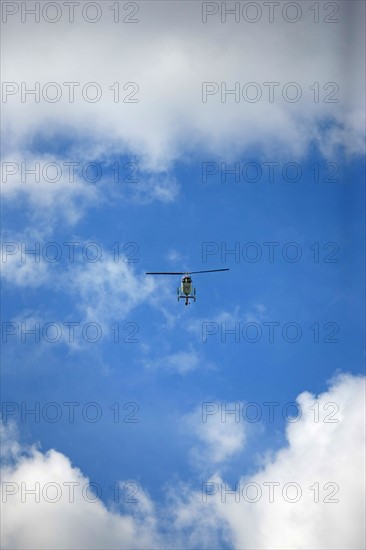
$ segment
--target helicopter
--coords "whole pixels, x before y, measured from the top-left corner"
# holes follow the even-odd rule
[[[177,295],[178,303],[181,299],[185,299],[185,303],[186,307],[189,303],[190,298],[196,303],[196,290],[193,286],[192,279],[190,275],[194,274],[205,273],[228,271],[230,268],[225,268],[223,269],[208,270],[189,272],[146,272],[145,275],[183,275],[181,279],[181,285],[177,289]]]

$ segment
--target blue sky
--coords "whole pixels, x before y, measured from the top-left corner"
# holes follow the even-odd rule
[[[22,101],[13,95],[4,102],[2,316],[2,409],[6,441],[17,441],[23,451],[5,460],[5,480],[28,481],[23,469],[26,460],[30,480],[37,480],[37,461],[42,457],[51,482],[53,461],[65,456],[63,479],[71,480],[77,470],[101,488],[100,504],[107,513],[132,518],[137,526],[142,513],[146,539],[123,531],[116,538],[102,525],[98,540],[88,539],[88,511],[85,528],[70,526],[70,539],[34,534],[26,527],[16,536],[13,509],[31,518],[20,500],[9,509],[4,541],[11,548],[132,547],[178,547],[265,548],[293,548],[293,537],[301,537],[310,548],[338,547],[332,543],[362,548],[362,521],[350,536],[351,507],[344,513],[348,498],[356,507],[361,495],[357,465],[349,480],[328,458],[339,452],[341,461],[361,456],[362,433],[352,432],[359,419],[364,369],[364,206],[363,83],[355,67],[348,67],[340,54],[345,41],[354,32],[354,59],[362,59],[363,36],[357,22],[365,13],[355,1],[349,16],[341,1],[338,25],[313,24],[307,10],[298,24],[299,36],[292,25],[280,18],[272,27],[263,21],[249,28],[212,19],[202,31],[201,10],[188,3],[140,3],[141,24],[122,28],[127,36],[120,36],[105,15],[92,29],[82,19],[71,26],[63,19],[53,28],[41,21],[37,38],[27,51],[25,43],[35,24],[23,25],[14,15],[4,27],[5,80],[11,82],[89,81],[113,84],[118,66],[115,53],[135,44],[130,58],[121,60],[120,81],[139,81],[139,104],[43,102]],[[322,507],[324,526],[313,539],[315,517],[311,511],[306,527],[295,521],[292,533],[276,533],[276,513],[259,512],[252,524],[264,521],[273,536],[271,542],[237,523],[237,511],[229,506],[211,511],[218,527],[212,530],[200,494],[202,483],[218,478],[231,485],[243,479],[254,479],[276,467],[277,479],[309,484],[300,457],[312,449],[320,483],[339,479],[346,496],[331,517]],[[228,82],[298,81],[306,99],[295,104],[280,99],[253,104],[213,98],[202,104],[200,82]],[[212,269],[229,268],[228,272],[196,275],[197,301],[186,307],[175,298],[180,276],[150,278],[144,272]],[[305,92],[314,81],[338,83],[338,103],[314,103]],[[138,490],[139,503],[114,506],[111,485],[128,479]],[[335,543],[325,526],[340,514],[343,535]],[[47,163],[57,163],[63,174],[54,184],[41,171]],[[287,452],[298,458],[299,470],[291,475],[281,457]],[[28,167],[40,162],[40,181],[23,174],[22,161]],[[337,431],[330,438],[324,411],[337,418]],[[31,334],[22,342],[22,326],[40,328],[39,342]],[[220,420],[224,408],[240,412],[240,421]],[[33,249],[39,242],[40,256],[21,256],[22,245]],[[67,175],[66,162],[79,163],[72,183]],[[62,253],[57,262],[44,261],[44,251]],[[236,166],[240,169],[239,181],[222,171]],[[247,50],[251,38],[254,42],[266,32],[259,49]],[[40,406],[40,420],[21,411]],[[70,341],[67,323],[76,323],[74,343]],[[93,39],[111,37],[97,52]],[[85,253],[102,252],[99,261],[89,261]],[[188,26],[192,26],[192,43],[184,43]],[[46,44],[49,68],[39,56]],[[119,181],[114,181],[113,163],[121,169]],[[69,403],[75,403],[75,420],[71,423]],[[258,181],[252,181],[254,167],[262,170]],[[273,419],[269,417],[268,403],[276,403]],[[60,510],[59,520],[68,526],[67,514]],[[123,181],[132,170],[138,182]],[[51,343],[55,327],[60,331],[59,341]],[[45,503],[51,524],[55,521],[49,503]],[[256,423],[249,420],[258,409],[262,415]],[[312,48],[321,52],[312,67]],[[66,243],[75,243],[73,262]],[[216,411],[202,423],[202,411]],[[168,508],[177,514],[167,526]],[[95,165],[103,176],[93,183]],[[93,325],[101,332],[98,343],[94,339]],[[322,422],[314,422],[318,403]],[[302,413],[294,423],[295,403]],[[207,165],[216,173],[203,178]],[[27,63],[38,59],[32,74]],[[95,162],[88,172],[78,169]],[[252,262],[255,250],[262,255]]]

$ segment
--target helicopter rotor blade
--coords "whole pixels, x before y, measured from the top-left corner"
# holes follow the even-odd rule
[[[223,271],[227,271],[230,269],[228,268],[223,268],[225,269],[206,270],[190,272],[189,271],[183,272],[147,272],[144,274],[155,275],[186,275],[202,273],[217,272]]]
[[[190,272],[191,274],[206,273],[212,272],[227,271],[229,270],[229,268],[226,268],[222,269],[208,270],[198,271]]]

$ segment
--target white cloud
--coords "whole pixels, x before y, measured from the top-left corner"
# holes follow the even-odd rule
[[[116,262],[111,256],[105,255],[102,261],[94,263],[87,263],[70,268],[59,284],[63,290],[77,297],[76,309],[80,311],[87,322],[96,322],[103,324],[116,319],[124,318],[134,308],[145,301],[153,291],[153,281],[142,275],[136,275],[134,270],[121,260]]]
[[[161,355],[157,358],[142,359],[142,362],[146,368],[153,369],[162,369],[184,375],[193,371],[203,369],[209,369],[213,368],[213,365],[205,359],[203,355],[196,351],[191,344],[187,350],[182,350],[172,353],[168,353],[165,355]]]
[[[246,442],[246,427],[245,423],[239,420],[239,415],[240,403],[225,403],[225,410],[226,414],[221,415],[220,405],[215,402],[205,403],[196,410],[185,417],[185,424],[188,432],[193,435],[199,440],[199,444],[195,443],[191,449],[192,460],[201,468],[208,468],[212,470],[231,458],[236,454],[243,450]],[[238,414],[230,414],[229,411],[236,411]]]
[[[12,287],[27,288],[42,288],[46,290],[59,293],[74,300],[71,309],[62,320],[59,314],[42,307],[33,312],[28,310],[19,312],[11,320],[19,326],[24,322],[28,328],[39,323],[41,333],[49,322],[57,325],[55,329],[47,328],[47,340],[55,338],[55,342],[65,343],[74,349],[78,349],[94,339],[97,335],[92,326],[86,340],[80,336],[82,329],[87,322],[97,324],[96,332],[115,338],[129,338],[133,341],[138,338],[139,327],[132,314],[137,307],[146,302],[165,313],[165,309],[154,296],[154,283],[152,279],[136,272],[131,263],[125,262],[122,254],[113,255],[100,247],[101,253],[100,261],[94,262],[81,260],[80,247],[74,249],[74,262],[54,263],[46,262],[42,256],[42,243],[37,254],[38,262],[31,254],[22,260],[21,247],[25,242],[10,241],[19,247],[17,253],[6,257],[6,261],[2,267],[2,276]],[[80,337],[74,340],[66,324],[77,322],[80,326],[74,330]],[[67,255],[70,251],[62,249],[63,254]],[[95,252],[94,248],[90,253],[92,258]],[[14,251],[13,245],[7,249]],[[126,318],[131,325],[126,326]],[[35,245],[27,244],[28,249]],[[81,238],[79,243],[83,245]]]
[[[165,172],[150,173],[139,169],[139,163],[120,162],[113,160],[109,163],[103,164],[100,159],[90,155],[85,158],[82,151],[63,157],[48,154],[36,155],[22,147],[3,157],[1,191],[4,203],[12,206],[23,207],[25,220],[32,223],[32,227],[27,229],[28,232],[41,233],[51,235],[61,223],[71,227],[81,220],[89,208],[107,204],[111,206],[116,197],[120,200],[143,204],[155,201],[166,203],[173,202],[179,193],[179,186],[175,177]],[[105,151],[100,151],[100,155],[105,155]]]
[[[129,189],[130,199],[141,204],[154,201],[159,201],[165,203],[173,202],[178,196],[180,188],[178,183],[175,177],[167,173],[147,174],[142,173],[138,182],[133,186],[135,187]],[[128,193],[125,193],[127,200],[129,197]]]
[[[55,103],[44,101],[42,93],[38,104],[30,95],[22,102],[21,92],[5,97],[2,106],[4,152],[3,163],[16,163],[20,171],[3,181],[2,190],[7,204],[17,202],[34,224],[50,232],[61,222],[70,225],[77,223],[88,209],[113,200],[116,189],[103,179],[94,184],[77,175],[71,183],[64,162],[105,162],[109,167],[123,158],[139,164],[139,182],[118,187],[123,199],[143,203],[154,201],[169,203],[177,199],[180,189],[179,183],[172,173],[173,164],[199,154],[199,162],[221,160],[229,163],[240,160],[245,152],[255,148],[259,157],[272,161],[282,158],[297,160],[305,155],[312,141],[318,143],[321,153],[331,160],[337,159],[339,146],[350,156],[364,153],[364,60],[363,37],[364,5],[360,2],[339,2],[338,24],[328,24],[314,21],[314,11],[302,8],[302,19],[296,24],[287,23],[281,15],[282,3],[274,23],[269,23],[265,8],[258,24],[235,23],[233,16],[228,16],[227,23],[221,23],[220,14],[202,23],[202,4],[190,2],[168,4],[156,1],[139,4],[138,24],[112,23],[112,10],[105,9],[101,21],[90,25],[77,16],[74,23],[68,23],[66,8],[59,23],[49,24],[41,17],[40,23],[34,24],[32,15],[22,24],[20,11],[3,25],[3,81],[30,88],[52,82],[58,83],[62,91],[62,99]],[[202,82],[226,83],[228,89],[250,82],[260,83],[263,99],[255,103],[241,100],[236,102],[231,94],[223,104],[219,92],[202,103]],[[21,162],[30,167],[55,162],[64,169],[58,182],[45,181],[43,175],[37,184],[30,174],[21,182]],[[111,86],[119,81],[122,95],[133,89],[122,90],[125,82],[137,82],[139,103],[115,103]],[[287,82],[296,82],[303,92],[298,104],[283,100],[282,89]],[[84,85],[96,81],[102,90],[102,99],[95,103],[85,101],[81,92]],[[279,82],[273,104],[267,100],[268,88],[263,82]],[[322,88],[332,81],[339,87],[334,104],[324,101],[333,88]],[[68,88],[63,82],[77,82],[73,104],[68,99]],[[319,85],[319,101],[314,101],[315,88]],[[82,0],[76,14],[86,2]]]
[[[187,257],[182,255],[181,252],[180,252],[175,249],[170,249],[166,255],[167,256],[165,256],[168,261],[173,263],[173,264],[181,266],[183,262],[187,261]],[[182,269],[184,268],[179,267]]]
[[[2,243],[1,252],[1,274],[4,280],[13,285],[24,287],[36,288],[41,286],[49,280],[50,275],[49,268],[49,264],[41,261],[32,261],[29,256],[22,261],[21,250],[22,244],[24,245],[26,241],[15,241],[12,239]]]
[[[74,169],[64,165],[67,160],[49,154],[35,155],[24,149],[15,151],[9,156],[3,156],[2,173],[2,193],[4,200],[14,203],[22,198],[25,199],[24,212],[33,221],[37,222],[38,231],[51,233],[61,221],[69,225],[73,225],[79,221],[87,208],[105,200],[97,185],[92,184],[78,175]]]
[[[43,453],[32,447],[27,449],[16,449],[15,464],[10,461],[2,470],[2,528],[1,539],[3,548],[35,549],[112,548],[139,549],[161,548],[154,526],[154,510],[150,499],[140,490],[139,503],[135,504],[136,510],[135,516],[108,510],[100,500],[95,500],[91,488],[87,489],[90,480],[83,475],[80,470],[74,467],[66,456],[54,450]],[[35,496],[25,494],[26,489],[36,488],[39,483],[39,502],[35,503]],[[5,441],[12,434],[5,434]],[[14,490],[15,495],[9,495]]]
[[[137,155],[145,168],[160,172],[167,169],[176,159],[182,159],[198,150],[230,160],[248,147],[258,146],[264,154],[304,156],[311,140],[319,141],[323,152],[333,156],[335,145],[342,144],[350,154],[363,152],[364,74],[363,24],[364,20],[364,4],[359,2],[339,2],[338,23],[328,24],[321,21],[327,13],[321,13],[319,24],[314,22],[314,10],[302,8],[302,17],[298,23],[287,23],[281,15],[282,2],[274,23],[269,23],[265,8],[259,23],[235,23],[232,15],[223,25],[218,14],[202,24],[202,4],[193,2],[175,3],[168,7],[166,2],[144,2],[140,7],[138,24],[114,24],[107,9],[99,23],[89,25],[78,18],[71,24],[64,20],[52,25],[42,20],[37,25],[20,23],[20,15],[11,17],[4,27],[3,47],[4,55],[3,80],[7,82],[26,82],[30,88],[37,81],[42,85],[54,80],[62,86],[62,99],[56,103],[20,101],[20,92],[3,103],[4,129],[8,136],[8,148],[19,149],[19,143],[26,144],[35,132],[73,128],[72,138],[77,140],[85,158],[96,151],[106,155],[111,150]],[[228,90],[238,83],[256,82],[260,84],[263,96],[267,98],[269,89],[263,82],[278,82],[273,103],[265,100],[254,103],[241,100],[236,104],[232,95],[222,104],[219,92],[204,104],[201,99],[202,82],[227,83]],[[114,103],[110,85],[119,81],[124,95],[132,90],[123,91],[124,82],[137,82],[139,103]],[[98,103],[90,103],[82,98],[81,89],[87,82],[98,82],[104,94]],[[303,95],[297,104],[285,101],[281,92],[288,82],[297,82]],[[328,103],[326,97],[334,88],[322,89],[329,81],[339,86],[338,103]],[[79,82],[74,103],[68,102],[64,82]],[[336,128],[320,131],[320,124],[336,122]],[[319,85],[319,101],[314,100],[315,88]]]
[[[81,489],[90,481],[83,473],[72,465],[67,457],[53,449],[44,454],[34,447],[26,449],[17,443],[13,427],[5,432],[3,449],[8,453],[2,469],[2,546],[11,549],[86,548],[218,548],[223,544],[238,549],[278,549],[341,550],[345,548],[360,549],[365,547],[364,529],[365,515],[365,442],[364,438],[365,404],[365,378],[341,375],[333,380],[329,390],[317,396],[304,392],[297,397],[303,413],[299,421],[288,424],[287,431],[288,444],[268,458],[260,470],[250,475],[243,475],[237,480],[248,501],[254,500],[256,483],[263,495],[257,502],[246,502],[240,491],[239,502],[235,502],[234,495],[228,493],[224,502],[222,489],[234,489],[232,485],[221,486],[225,481],[219,473],[207,479],[216,491],[215,495],[208,495],[204,503],[200,482],[199,489],[180,483],[169,486],[166,503],[156,507],[141,487],[139,491],[141,498],[134,515],[108,508],[101,502],[90,503],[83,499]],[[221,428],[216,434],[211,430],[199,438],[210,448],[214,444],[219,461],[228,458],[243,445],[243,438],[237,430],[227,432],[220,438]],[[75,482],[75,502],[68,502],[68,491],[62,491],[62,497],[57,503],[51,503],[41,496],[45,483],[56,483],[65,490],[65,482]],[[36,505],[31,495],[21,502],[21,482],[28,488],[40,482],[41,502]],[[302,492],[298,502],[287,502],[297,495],[293,487],[282,493],[287,483],[296,483]],[[274,501],[269,503],[269,487],[264,483],[278,483],[274,488]],[[326,407],[330,403],[336,403],[340,410],[334,415],[328,416],[335,411]],[[19,489],[4,502],[5,490]],[[317,403],[319,408],[319,422],[314,422]],[[52,498],[55,494],[51,486],[45,496]],[[313,502],[319,487],[319,502]],[[338,502],[324,502],[328,498]],[[218,468],[218,463],[212,463],[213,468]]]
[[[206,318],[197,318],[191,319],[186,323],[184,324],[184,328],[189,332],[197,335],[198,339],[207,338],[212,334],[217,334],[216,329],[219,330],[219,326],[228,329],[234,329],[236,323],[255,323],[259,324],[265,320],[269,319],[269,315],[266,306],[260,303],[252,304],[246,311],[240,311],[240,306],[236,306],[232,311],[222,310],[217,312],[208,319]]]
[[[241,476],[238,480],[240,491],[238,497],[240,502],[235,502],[233,495],[228,494],[224,503],[222,487],[233,490],[233,486],[221,486],[224,481],[219,475],[209,480],[216,484],[217,495],[207,497],[207,503],[217,520],[227,522],[233,547],[239,549],[314,549],[321,550],[351,548],[360,549],[365,547],[365,435],[364,431],[365,413],[365,378],[342,375],[334,380],[329,390],[316,397],[304,391],[298,398],[303,414],[299,422],[289,423],[287,429],[288,446],[281,449],[272,456],[255,475]],[[265,483],[276,483],[273,502],[269,502],[269,487]],[[258,502],[246,502],[243,495],[248,487],[247,500],[255,500],[257,493],[261,496]],[[297,502],[285,501],[295,498],[297,490],[301,496]],[[317,406],[320,412],[319,422],[314,422]],[[296,483],[299,488],[290,487],[286,490],[286,483]],[[339,409],[339,414],[333,414],[336,408],[328,403],[335,403]],[[319,488],[319,502],[314,502],[316,492]],[[326,502],[327,498],[335,501]]]

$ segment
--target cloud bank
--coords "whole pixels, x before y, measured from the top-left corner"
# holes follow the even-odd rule
[[[105,159],[122,153],[137,155],[147,169],[158,172],[169,167],[171,163],[199,150],[209,155],[232,157],[252,147],[258,147],[262,152],[303,156],[313,141],[318,143],[324,154],[331,155],[341,146],[350,154],[363,153],[364,81],[364,4],[359,2],[339,2],[340,9],[333,23],[324,22],[327,14],[323,12],[316,23],[314,11],[303,5],[300,19],[292,24],[283,15],[283,1],[272,23],[266,13],[254,24],[228,15],[223,23],[220,15],[210,16],[203,23],[202,2],[168,3],[141,2],[135,24],[115,24],[106,13],[93,25],[77,16],[72,24],[64,17],[52,26],[42,16],[37,24],[29,16],[26,23],[21,23],[21,15],[9,16],[4,28],[3,51],[7,54],[3,64],[3,81],[16,84],[5,87],[4,130],[7,135],[7,148],[10,152],[31,149],[34,138],[54,139],[56,135],[74,143],[73,155]],[[57,97],[58,88],[47,87],[52,81],[62,90],[59,100],[43,99]],[[39,82],[40,96],[25,93],[27,89],[34,89]],[[72,101],[70,95],[70,82],[76,82]],[[120,98],[116,103],[117,87]]]
[[[197,428],[199,441],[207,444],[206,466],[211,467],[212,475],[195,487],[187,484],[170,484],[166,493],[166,503],[157,506],[141,487],[134,512],[123,510],[112,503],[108,506],[96,497],[91,486],[84,492],[90,481],[65,455],[54,449],[44,452],[35,447],[27,448],[20,444],[13,425],[3,426],[2,510],[2,547],[12,549],[140,548],[219,548],[223,545],[240,550],[247,549],[361,549],[365,547],[364,519],[365,515],[365,436],[364,429],[365,407],[365,378],[342,374],[332,380],[328,391],[316,396],[304,391],[296,398],[303,412],[300,420],[287,424],[287,446],[267,455],[258,471],[250,475],[243,473],[235,484],[226,482],[219,470],[219,464],[229,460],[233,452],[243,446],[244,440],[241,428],[222,438],[214,450],[215,440],[208,423]],[[39,482],[39,503],[35,502],[35,494],[26,494],[25,489],[34,489]],[[236,441],[233,449],[233,436]]]

